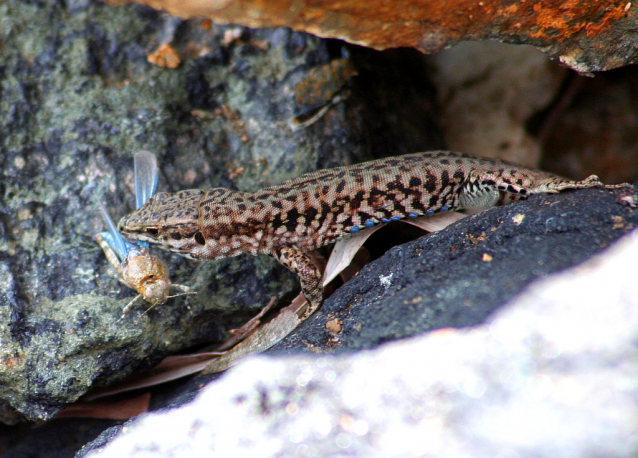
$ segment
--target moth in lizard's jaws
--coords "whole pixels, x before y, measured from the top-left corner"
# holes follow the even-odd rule
[[[153,306],[165,303],[169,297],[170,288],[174,287],[186,292],[190,291],[187,287],[173,284],[170,280],[166,263],[156,254],[152,253],[150,245],[146,242],[142,241],[131,243],[125,240],[115,226],[102,204],[100,203],[101,212],[108,231],[97,234],[95,239],[105,253],[107,259],[116,271],[121,282],[136,291],[138,295],[123,309],[123,313],[127,313],[138,298],[142,298]],[[155,156],[147,152],[140,152],[135,155],[135,174],[136,204],[139,209],[155,192],[157,186],[158,170]]]

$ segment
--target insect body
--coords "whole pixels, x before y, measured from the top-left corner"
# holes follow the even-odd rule
[[[101,212],[108,231],[97,234],[95,240],[103,250],[108,260],[118,274],[118,278],[122,283],[138,292],[137,296],[124,308],[123,313],[128,312],[137,299],[141,297],[153,306],[165,303],[169,297],[169,293],[171,286],[187,291],[187,287],[180,285],[173,285],[169,279],[168,269],[164,261],[157,255],[151,252],[151,248],[148,242],[142,241],[132,243],[125,240],[115,226],[102,204],[100,203]],[[146,152],[140,152],[135,155],[135,178],[136,204],[139,209],[156,191],[158,179],[158,170],[156,158],[153,154]]]

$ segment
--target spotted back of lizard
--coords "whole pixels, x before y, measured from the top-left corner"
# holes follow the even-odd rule
[[[544,172],[504,162],[481,158],[466,154],[442,151],[411,154],[309,173],[275,186],[249,193],[220,188],[155,194],[144,206],[120,220],[118,228],[126,236],[151,243],[190,258],[213,258],[233,256],[245,252],[253,254],[272,254],[278,246],[291,246],[306,251],[328,244],[347,234],[381,223],[443,211],[489,206],[512,201],[537,193],[554,193],[562,190],[605,186],[594,175],[582,181],[572,181]]]

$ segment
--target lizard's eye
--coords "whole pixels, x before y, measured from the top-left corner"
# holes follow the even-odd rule
[[[152,237],[157,237],[158,233],[158,229],[154,228],[147,228],[146,227],[145,232]]]
[[[206,242],[204,237],[202,233],[198,231],[198,232],[195,233],[194,238],[195,242],[199,244],[200,245],[205,245]]]

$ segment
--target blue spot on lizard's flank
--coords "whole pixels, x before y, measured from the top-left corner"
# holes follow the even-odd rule
[[[408,216],[411,218],[416,218],[418,215],[418,213],[410,213]]]
[[[373,227],[375,223],[374,222],[372,219],[370,219],[365,222],[365,226],[368,228]]]
[[[382,223],[386,223],[390,222],[390,219],[386,218],[382,218],[381,221]]]
[[[428,216],[432,215],[433,213],[434,215],[434,210],[430,209],[431,210],[427,210],[425,214]]]
[[[353,226],[350,231],[352,233],[357,233],[359,231],[359,227],[357,226]]]
[[[401,217],[399,216],[393,216],[392,218],[391,216],[391,221],[397,221],[401,219]]]
[[[446,205],[442,207],[441,210],[443,212],[444,212],[448,211],[449,207],[449,206]]]

